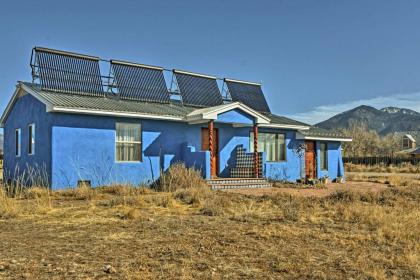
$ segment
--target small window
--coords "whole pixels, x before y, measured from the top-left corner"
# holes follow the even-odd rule
[[[35,124],[30,124],[28,127],[28,154],[30,155],[34,155],[35,153]]]
[[[15,153],[16,157],[20,157],[21,153],[21,129],[16,129],[15,132]]]
[[[266,160],[269,162],[277,162],[286,160],[286,153],[285,134],[273,133],[266,133],[258,133],[258,151],[266,153]],[[251,131],[250,138],[250,151],[253,152],[254,150],[254,135]]]
[[[328,170],[328,152],[327,143],[320,143],[320,166],[321,170]]]
[[[142,160],[141,156],[142,154],[141,131],[141,124],[123,123],[116,123],[116,161],[123,162],[137,162]]]

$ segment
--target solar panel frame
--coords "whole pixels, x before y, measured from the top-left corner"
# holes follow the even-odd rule
[[[173,70],[182,99],[183,104],[201,107],[208,107],[217,106],[223,104],[223,99],[218,86],[217,81],[215,77],[193,73],[179,70]]]
[[[165,70],[160,67],[146,65],[120,61],[116,60],[111,60],[111,65],[114,76],[114,80],[119,93],[120,98],[125,99],[151,102],[170,103],[170,95],[168,91],[163,72]]]
[[[270,113],[271,112],[261,87],[261,84],[228,79],[223,79],[226,85],[231,98],[234,102],[238,101],[255,110],[261,112],[266,112]]]
[[[104,92],[102,82],[99,63],[100,59],[97,57],[88,56],[38,47],[34,48],[35,52],[36,65],[38,69],[40,83],[42,89],[47,90],[85,95],[104,96]]]

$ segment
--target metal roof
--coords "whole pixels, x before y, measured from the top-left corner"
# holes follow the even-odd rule
[[[415,155],[420,154],[420,147],[414,147],[416,148],[412,148],[404,150],[397,152],[399,154],[408,154]]]
[[[157,117],[174,117],[174,119],[186,121],[187,115],[194,111],[201,110],[207,110],[197,107],[184,105],[181,103],[172,102],[168,104],[162,103],[127,100],[117,98],[107,95],[107,97],[99,96],[90,96],[75,94],[68,94],[61,92],[56,92],[48,90],[43,90],[40,85],[26,82],[19,82],[55,109],[79,110],[107,112],[111,113],[115,112],[120,113],[142,114],[153,115]],[[301,128],[309,127],[309,125],[301,122],[290,119],[286,117],[270,113],[258,113],[263,115],[269,119],[271,124],[275,127],[285,126],[285,129],[289,127],[293,129],[294,126]],[[226,105],[220,105],[212,108],[217,108]]]
[[[126,100],[110,97],[96,97],[72,94],[66,94],[58,92],[42,90],[39,85],[28,83],[24,83],[24,85],[28,86],[44,99],[55,107],[60,107],[78,109],[97,110],[117,112],[141,113],[158,115],[183,117],[197,108],[174,103],[168,104],[162,103]]]
[[[339,132],[335,131],[328,130],[320,128],[315,126],[311,126],[309,130],[301,131],[299,132],[305,136],[313,137],[338,138],[351,138]]]
[[[305,123],[294,120],[289,118],[271,113],[262,113],[269,118],[270,118],[272,124],[292,125],[301,126],[311,126]]]

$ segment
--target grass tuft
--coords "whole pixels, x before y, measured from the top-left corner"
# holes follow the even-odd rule
[[[155,185],[156,190],[164,192],[174,192],[180,189],[203,188],[208,186],[205,181],[202,177],[200,171],[192,168],[186,168],[183,163],[177,163],[170,166],[168,170],[164,173]]]

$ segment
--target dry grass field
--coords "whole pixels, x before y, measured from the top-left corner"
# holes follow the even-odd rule
[[[406,163],[399,165],[360,165],[348,163],[345,163],[345,168],[347,172],[366,172],[387,173],[408,173],[419,174],[420,172],[420,165],[414,165],[407,163]]]
[[[233,192],[209,191],[193,173],[184,172],[184,177],[174,179],[168,176],[157,191],[123,186],[112,186],[95,189],[85,188],[51,192],[41,188],[24,189],[11,199],[2,189],[0,196],[0,279],[297,279],[420,279],[420,186],[417,181],[392,181],[378,191],[338,189],[323,196],[311,197],[279,192],[258,196]]]

